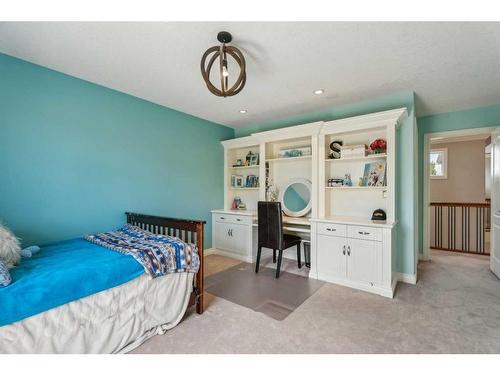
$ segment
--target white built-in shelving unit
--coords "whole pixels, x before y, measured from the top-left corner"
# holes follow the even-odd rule
[[[260,198],[260,187],[262,183],[260,176],[260,160],[258,165],[251,165],[235,166],[238,159],[245,161],[250,150],[253,154],[260,154],[260,144],[255,138],[250,136],[224,141],[222,142],[224,149],[224,209],[229,210],[235,197],[240,197],[242,201],[246,204],[247,210],[256,210],[257,206],[257,202]],[[259,177],[259,187],[236,187],[231,185],[231,175],[237,175],[242,176],[244,183],[247,176],[252,175]]]
[[[257,201],[266,199],[266,180],[279,189],[297,179],[308,179],[311,183],[311,210],[306,217],[283,217],[284,230],[300,236],[303,242],[310,244],[311,256],[310,277],[392,297],[398,280],[395,265],[397,261],[396,244],[397,230],[396,199],[396,134],[398,126],[407,115],[406,108],[393,110],[326,122],[317,122],[257,133],[244,137],[222,142],[224,149],[224,209],[212,210],[214,247],[220,254],[251,262],[255,261],[258,240],[257,219]],[[344,145],[368,145],[378,137],[387,141],[386,153],[347,158],[329,159],[330,145],[333,141],[342,141]],[[385,165],[385,178],[382,186],[359,186],[359,179],[364,177],[366,164],[379,162]],[[255,175],[259,177],[260,187],[231,187],[231,174],[244,176]],[[311,147],[311,155],[284,158],[280,157],[280,150]],[[238,159],[244,160],[249,151],[259,154],[259,166],[234,166]],[[346,173],[351,175],[352,186],[329,187],[327,183],[330,178],[345,178]],[[235,196],[239,196],[248,208],[244,211],[230,211],[231,205]],[[386,222],[375,222],[371,220],[373,212],[377,209],[383,209],[387,216]],[[294,252],[284,252],[285,256]]]
[[[383,209],[387,215],[387,222],[395,222],[395,187],[395,177],[396,129],[401,110],[397,112],[388,112],[332,121],[324,123],[319,135],[319,152],[320,156],[319,175],[319,218],[338,217],[347,217],[362,218],[369,220],[374,210]],[[334,141],[342,141],[344,145],[356,145],[363,144],[368,145],[377,138],[381,138],[387,141],[387,149],[386,153],[347,158],[330,159],[330,144]],[[364,176],[365,166],[370,163],[382,162],[386,167],[384,186],[359,186],[360,181]],[[329,178],[344,178],[346,174],[350,174],[353,186],[328,187]]]

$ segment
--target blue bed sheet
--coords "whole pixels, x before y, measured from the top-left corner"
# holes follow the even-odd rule
[[[10,270],[12,282],[9,286],[0,289],[0,326],[15,322],[67,303],[125,283],[139,276],[144,273],[144,269],[133,257],[113,251],[91,243],[83,239],[74,239],[42,247],[41,251],[30,258],[24,258],[20,265]]]

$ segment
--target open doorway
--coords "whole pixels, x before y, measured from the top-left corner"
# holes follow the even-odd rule
[[[489,255],[491,244],[491,206],[490,202],[491,180],[491,134],[494,128],[480,128],[429,134],[425,135],[424,154],[424,250],[423,258],[428,261],[431,256],[431,250],[470,254]]]

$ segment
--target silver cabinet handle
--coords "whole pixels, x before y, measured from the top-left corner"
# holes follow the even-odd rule
[[[351,255],[351,251],[350,244],[347,248],[347,253],[349,257]]]
[[[347,246],[343,245],[343,252],[342,250],[344,257],[346,253],[346,247]]]
[[[229,228],[227,232],[228,236],[230,236],[230,230]]]
[[[369,232],[365,232],[359,231],[358,233],[362,235],[369,235],[370,233]]]
[[[334,228],[327,228],[327,231],[336,231],[336,229]]]

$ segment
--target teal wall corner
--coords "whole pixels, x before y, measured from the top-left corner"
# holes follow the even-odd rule
[[[319,111],[303,114],[282,119],[258,124],[252,124],[247,127],[235,129],[235,137],[241,137],[257,132],[318,121],[327,121],[404,107],[407,108],[409,116],[401,125],[397,137],[397,149],[398,147],[396,201],[398,221],[397,240],[397,250],[398,254],[396,267],[398,272],[414,275],[416,271],[416,257],[418,240],[417,236],[418,216],[416,199],[418,194],[417,173],[417,149],[418,145],[415,112],[415,94],[410,91],[366,100],[351,104],[331,107]]]
[[[500,126],[500,105],[493,105],[491,106],[481,107],[465,110],[418,117],[417,121],[418,127],[418,177],[419,182],[418,199],[419,204],[418,209],[418,222],[419,226],[418,237],[418,245],[419,253],[422,254],[424,245],[423,234],[424,210],[423,194],[424,188],[424,178],[423,174],[424,166],[424,138],[425,134],[457,130]]]
[[[42,244],[81,236],[85,234],[115,229],[125,222],[124,211],[130,211],[176,217],[207,220],[205,246],[211,245],[211,230],[210,209],[223,205],[223,147],[219,141],[235,137],[233,129],[198,118],[122,93],[5,55],[0,53],[0,171],[2,178],[0,185],[0,219],[20,237],[23,245]]]

